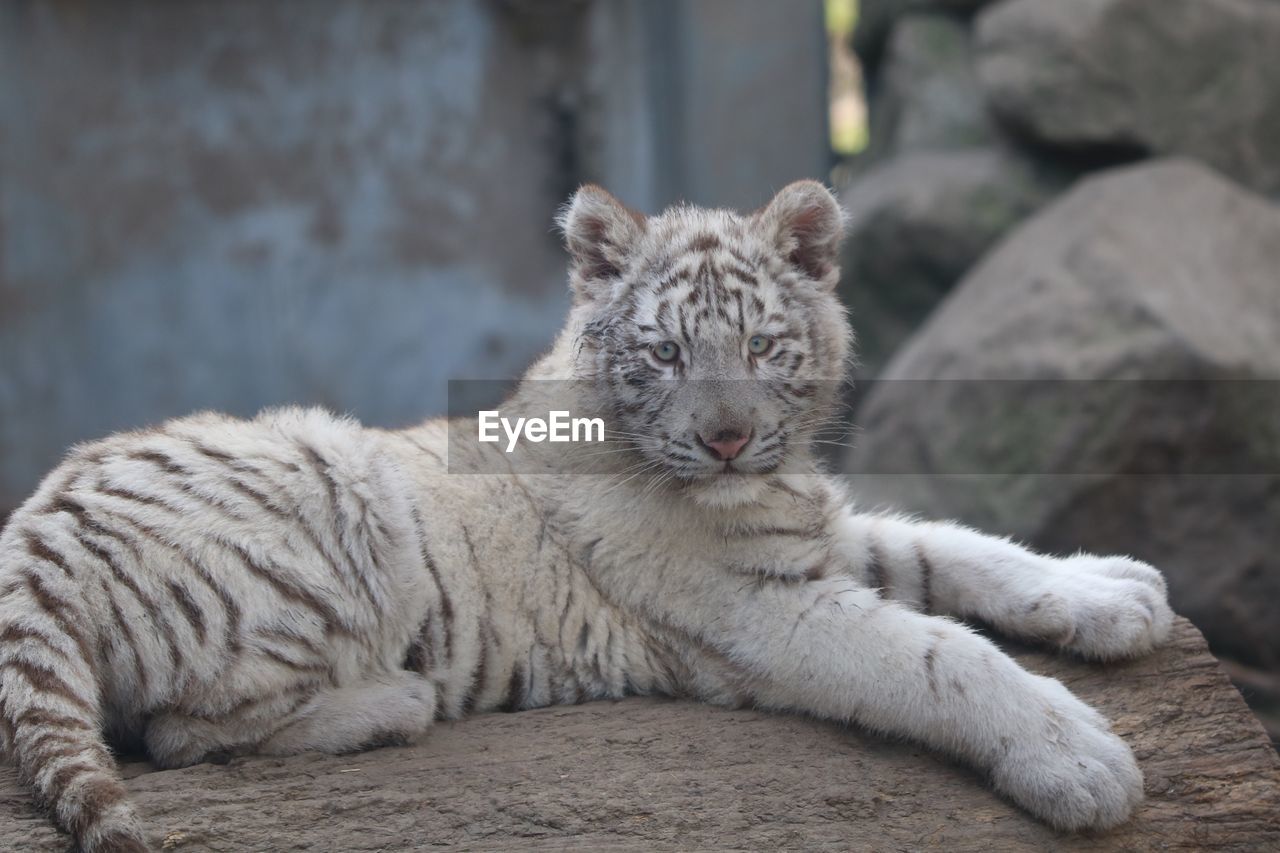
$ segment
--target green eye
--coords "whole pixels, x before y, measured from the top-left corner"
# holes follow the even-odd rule
[[[673,341],[664,341],[652,347],[651,351],[654,357],[660,362],[669,363],[676,361],[679,356],[680,350],[679,346]]]
[[[755,335],[748,340],[748,351],[755,356],[762,356],[768,353],[774,347],[774,340],[768,336],[760,335]]]

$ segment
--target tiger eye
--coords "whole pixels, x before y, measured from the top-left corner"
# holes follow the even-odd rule
[[[750,338],[748,342],[748,351],[755,356],[761,356],[766,354],[774,347],[774,340],[770,337],[762,335],[755,335]]]
[[[674,362],[679,356],[680,350],[679,346],[673,341],[664,341],[657,344],[651,348],[651,352],[656,359],[661,362],[668,363]]]

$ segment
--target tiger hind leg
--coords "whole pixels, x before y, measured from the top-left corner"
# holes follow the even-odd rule
[[[222,757],[253,752],[256,745],[274,733],[293,710],[304,706],[316,692],[313,686],[303,691],[242,700],[229,708],[205,709],[204,713],[185,710],[175,710],[155,714],[147,721],[143,734],[146,751],[156,765],[165,769],[181,768],[204,762],[222,763]]]
[[[416,673],[402,671],[367,680],[358,684],[321,690],[291,716],[287,723],[258,746],[255,752],[271,755],[287,755],[307,751],[341,754],[386,746],[410,744],[420,738],[433,722],[437,708],[437,691],[431,682]]]
[[[152,716],[143,735],[147,750],[154,762],[164,768],[182,767],[241,754],[287,755],[310,751],[339,754],[383,746],[407,744],[422,736],[434,719],[438,700],[434,686],[420,675],[403,671],[344,686],[317,688],[302,696],[278,696],[217,716],[172,712]]]

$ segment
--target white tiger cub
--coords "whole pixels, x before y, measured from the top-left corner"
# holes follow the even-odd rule
[[[400,432],[377,431],[317,410],[283,409],[246,422],[208,413],[78,447],[12,518],[0,539],[0,739],[24,776],[85,851],[146,850],[148,838],[127,799],[107,746],[110,738],[139,739],[158,765],[178,766],[235,753],[341,752],[417,738],[438,718],[657,692],[808,713],[914,739],[984,770],[998,790],[1052,826],[1068,829],[1109,827],[1125,819],[1142,797],[1142,777],[1130,751],[1101,717],[1057,682],[1030,673],[949,616],[979,618],[1012,636],[1035,639],[1099,660],[1141,654],[1166,637],[1172,618],[1159,572],[1124,557],[1048,558],[958,526],[855,513],[814,460],[810,438],[830,416],[852,340],[834,289],[843,212],[821,184],[800,181],[753,215],[682,207],[645,219],[592,185],[579,190],[561,218],[572,260],[573,307],[554,348],[531,369],[515,398],[536,396],[537,379],[580,379],[576,414],[607,413],[613,428],[610,450],[581,455],[591,470],[567,469],[561,449],[535,444],[531,472],[475,477],[448,473],[445,454],[503,454],[499,446],[446,447],[448,424],[437,420]]]

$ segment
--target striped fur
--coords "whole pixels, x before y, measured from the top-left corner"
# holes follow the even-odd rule
[[[822,186],[802,181],[751,216],[681,207],[651,219],[629,212],[599,188],[583,188],[563,214],[575,299],[566,328],[511,401],[536,404],[547,379],[575,379],[575,409],[607,415],[616,432],[607,449],[579,457],[538,445],[521,468],[496,477],[449,474],[454,465],[491,463],[490,448],[450,445],[444,421],[387,433],[315,410],[277,409],[248,422],[207,413],[76,448],[11,519],[0,538],[0,746],[83,850],[142,850],[152,838],[135,816],[108,750],[112,739],[140,739],[157,764],[174,767],[237,753],[341,752],[415,740],[436,720],[647,692],[802,711],[908,736],[981,767],[999,789],[1043,819],[1067,828],[1107,826],[1125,818],[1141,793],[1140,776],[1127,749],[1097,715],[1057,684],[1025,672],[986,641],[945,616],[982,618],[1002,630],[1102,659],[1140,653],[1164,637],[1170,618],[1159,573],[1124,557],[1053,560],[960,527],[857,514],[812,458],[812,435],[832,418],[852,339],[833,291],[842,213]],[[725,459],[703,439],[735,430],[748,437],[736,456]],[[681,357],[663,362],[654,347],[676,341]]]

